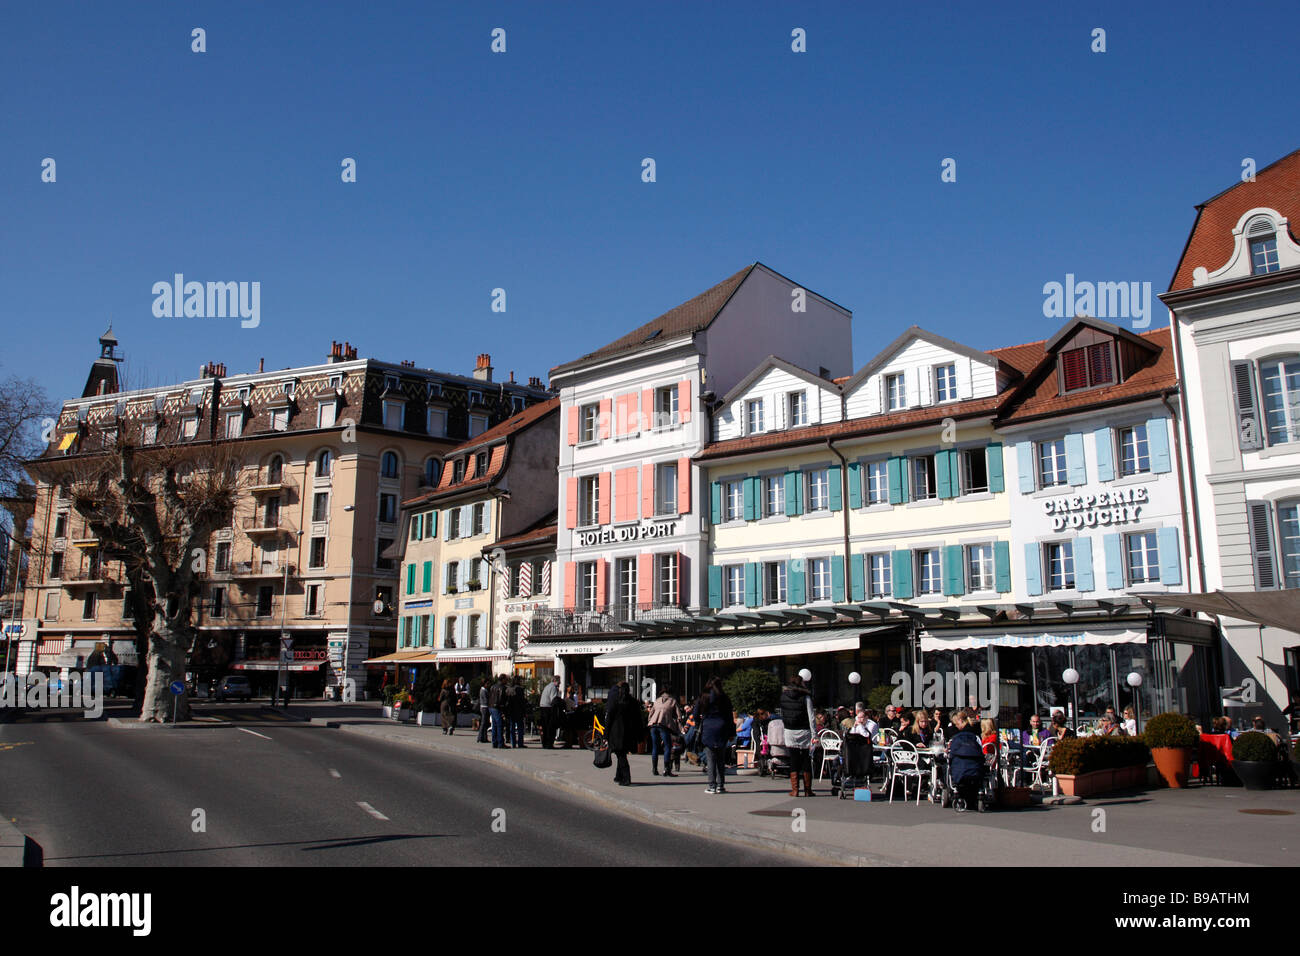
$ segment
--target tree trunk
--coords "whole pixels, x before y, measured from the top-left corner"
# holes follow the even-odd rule
[[[172,681],[185,681],[187,635],[165,624],[154,630],[149,639],[148,665],[148,676],[140,720],[145,721],[166,722],[172,720],[174,707],[177,720],[187,720],[189,716],[188,696],[184,693],[178,696],[172,694],[170,688]]]

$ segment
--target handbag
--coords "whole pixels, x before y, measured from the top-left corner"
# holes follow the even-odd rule
[[[597,769],[608,769],[612,764],[612,757],[608,744],[603,744],[595,749],[593,757],[593,766]]]

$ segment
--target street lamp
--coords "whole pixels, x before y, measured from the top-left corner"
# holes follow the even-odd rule
[[[1078,671],[1072,667],[1068,667],[1062,674],[1062,680],[1071,687],[1073,698],[1071,728],[1077,731],[1078,715],[1078,707],[1077,686],[1080,676]]]
[[[1133,701],[1135,712],[1135,727],[1140,733],[1140,703],[1138,690],[1143,682],[1143,677],[1139,672],[1133,671],[1127,675],[1126,680],[1127,684],[1133,689]]]

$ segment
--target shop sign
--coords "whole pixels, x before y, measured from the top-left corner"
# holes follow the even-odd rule
[[[1090,494],[1067,496],[1044,499],[1042,503],[1044,513],[1052,518],[1054,531],[1126,524],[1138,522],[1142,507],[1150,500],[1147,486],[1131,486],[1126,488]]]
[[[474,598],[457,598],[454,603],[454,609],[469,609],[473,607],[474,603]]]
[[[651,521],[627,526],[607,528],[596,531],[578,532],[576,536],[579,547],[624,543],[649,539],[671,537],[675,534],[676,521],[664,522],[655,522]]]
[[[508,614],[519,613],[524,613],[549,606],[549,599],[544,599],[534,602],[519,602],[507,603],[504,607],[504,612]]]
[[[414,601],[408,601],[403,604],[403,609],[407,610],[432,607],[433,602],[432,599],[424,599],[426,600]]]

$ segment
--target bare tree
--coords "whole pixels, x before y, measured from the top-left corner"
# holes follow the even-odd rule
[[[185,679],[187,653],[194,639],[192,612],[200,591],[199,580],[205,569],[209,539],[215,530],[229,526],[240,487],[240,464],[228,445],[206,444],[195,446],[140,446],[124,428],[112,448],[71,461],[44,459],[31,467],[46,473],[43,477],[64,485],[76,511],[83,517],[100,543],[103,558],[121,561],[133,595],[133,621],[148,673],[139,718],[150,722],[171,720],[174,703],[168,687],[172,681]],[[178,717],[188,717],[187,700],[181,694]]]
[[[23,479],[27,460],[40,453],[43,447],[39,427],[42,419],[51,416],[49,398],[34,380],[9,377],[0,383],[0,495],[12,494]]]

